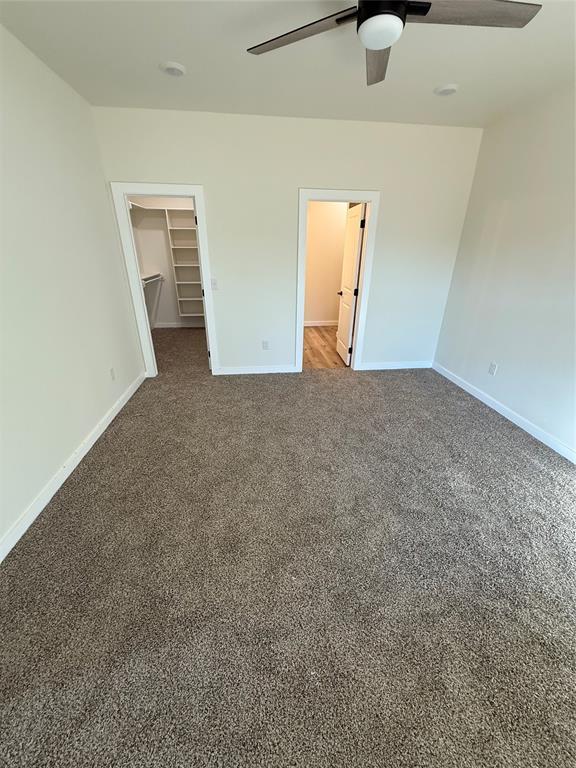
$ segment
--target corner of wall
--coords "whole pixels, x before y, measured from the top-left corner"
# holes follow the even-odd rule
[[[466,224],[469,214],[473,191],[480,162],[480,156],[486,128],[482,127],[479,131],[478,139],[475,151],[473,167],[469,180],[468,188],[464,196],[465,203],[459,231],[458,244],[451,267],[450,278],[448,286],[442,306],[442,319],[439,326],[434,346],[433,357],[433,364],[437,359],[437,354],[444,328],[445,319],[451,291],[453,286],[454,274],[462,246]]]

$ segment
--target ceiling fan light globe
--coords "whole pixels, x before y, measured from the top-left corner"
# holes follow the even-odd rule
[[[358,29],[358,34],[363,45],[369,50],[382,50],[391,47],[400,37],[404,28],[404,23],[400,17],[394,14],[388,13],[373,15],[364,21]]]

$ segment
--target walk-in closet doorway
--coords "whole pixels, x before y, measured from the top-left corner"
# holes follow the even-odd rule
[[[206,340],[206,366],[211,369],[217,368],[217,354],[211,291],[213,284],[210,272],[203,189],[196,185],[179,185],[124,183],[112,183],[111,187],[138,330],[147,376],[155,376],[158,372],[154,344],[164,335],[182,330],[197,341],[205,332]]]

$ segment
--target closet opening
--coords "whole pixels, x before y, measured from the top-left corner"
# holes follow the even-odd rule
[[[368,199],[360,192],[357,199],[353,193],[327,192],[302,190],[300,210],[299,287],[300,299],[303,293],[303,310],[300,316],[301,338],[296,341],[301,344],[301,368],[306,369],[336,369],[357,368],[360,357],[354,355],[355,347],[362,343],[363,319],[361,314],[370,268],[368,256],[372,252],[373,244],[376,199]],[[369,231],[373,242],[369,244]]]
[[[175,349],[182,363],[193,364],[195,368],[212,368],[213,350],[209,342],[209,299],[206,285],[208,268],[207,244],[201,188],[186,187],[191,194],[160,194],[168,185],[143,185],[113,184],[112,189],[146,368],[146,375],[154,377],[158,372],[155,350],[161,344],[164,351]],[[156,195],[151,193],[150,187],[161,188]],[[163,355],[163,359],[170,359],[170,355]]]

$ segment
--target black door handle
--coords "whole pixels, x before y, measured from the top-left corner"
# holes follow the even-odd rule
[[[338,291],[337,294],[338,295],[342,296],[343,294],[343,292],[342,291]]]

